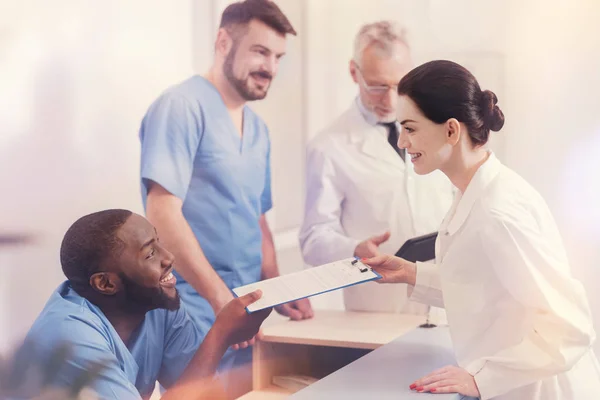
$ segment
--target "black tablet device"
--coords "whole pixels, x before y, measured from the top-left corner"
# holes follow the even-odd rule
[[[406,241],[396,253],[395,255],[411,262],[422,261],[427,261],[435,259],[435,244],[437,236],[437,232],[432,233],[410,239]]]

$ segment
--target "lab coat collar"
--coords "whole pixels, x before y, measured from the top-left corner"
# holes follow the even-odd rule
[[[454,214],[449,222],[446,230],[448,234],[452,235],[458,231],[465,222],[475,203],[482,195],[487,186],[490,184],[500,171],[502,164],[495,156],[493,152],[489,151],[489,157],[479,168],[468,185],[466,191],[462,194]]]
[[[382,135],[379,135],[376,131],[378,128],[375,121],[372,125],[370,120],[361,112],[359,102],[361,101],[357,98],[353,103],[348,115],[349,139],[350,143],[358,145],[361,151],[366,154],[379,160],[387,162],[397,167],[404,168],[404,163],[398,155],[387,142]]]

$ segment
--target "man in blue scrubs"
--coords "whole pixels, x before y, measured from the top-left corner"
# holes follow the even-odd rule
[[[35,349],[35,361],[42,363],[47,362],[54,349],[63,342],[72,345],[72,356],[67,364],[57,371],[53,386],[73,387],[82,373],[91,369],[94,363],[102,363],[105,367],[92,387],[101,399],[116,399],[121,400],[149,398],[158,380],[166,390],[162,399],[214,398],[216,394],[212,377],[222,356],[230,345],[254,336],[271,310],[248,314],[244,307],[260,298],[260,291],[234,300],[224,307],[210,331],[203,339],[180,302],[173,270],[174,257],[159,240],[156,229],[144,218],[127,210],[106,210],[82,217],[71,226],[64,237],[60,254],[63,271],[68,279],[53,294],[27,336],[26,345]]]
[[[264,98],[278,69],[279,61],[285,52],[287,34],[295,34],[293,27],[274,2],[263,0],[248,0],[229,5],[223,13],[215,45],[215,60],[206,76],[194,76],[166,90],[149,108],[140,128],[141,150],[141,188],[147,217],[159,230],[166,243],[179,260],[176,269],[179,290],[183,301],[203,335],[207,332],[222,307],[233,298],[232,288],[279,275],[271,233],[264,215],[272,207],[270,171],[270,145],[268,127],[245,103]],[[278,312],[296,320],[313,317],[309,301],[305,299],[277,307]],[[249,362],[251,352],[247,350],[227,353],[221,371]],[[234,346],[244,348],[252,344],[253,340]]]

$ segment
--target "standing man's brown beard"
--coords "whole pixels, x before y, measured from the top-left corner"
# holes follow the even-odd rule
[[[258,71],[250,72],[248,77],[245,79],[239,79],[235,76],[233,68],[238,47],[235,43],[231,50],[227,56],[223,65],[223,73],[228,80],[242,98],[247,101],[263,100],[266,96],[273,77],[268,71]],[[269,82],[262,92],[258,92],[251,90],[248,84],[248,80],[251,75],[258,76],[264,78],[269,79]]]

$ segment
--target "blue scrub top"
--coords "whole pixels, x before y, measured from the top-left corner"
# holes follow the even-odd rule
[[[148,181],[154,181],[183,201],[183,213],[209,262],[229,288],[260,281],[262,258],[262,236],[258,218],[272,207],[270,176],[270,144],[268,130],[264,122],[246,105],[243,110],[243,136],[239,135],[218,90],[202,76],[194,76],[164,92],[150,107],[142,122],[140,132],[141,148],[141,189],[145,208]],[[205,333],[214,320],[212,307],[177,273],[177,286],[189,312],[198,323],[201,331]]]
[[[183,307],[176,311],[170,311],[159,309],[148,312],[140,327],[134,332],[127,345],[121,339],[111,324],[100,309],[76,293],[67,280],[53,293],[42,312],[35,322],[25,340],[35,346],[36,360],[42,361],[49,356],[59,343],[66,342],[73,344],[73,357],[70,363],[61,369],[54,384],[61,386],[72,384],[79,374],[87,368],[90,362],[103,360],[107,366],[92,387],[101,399],[116,399],[123,400],[149,398],[153,392],[157,379],[165,389],[174,384],[183,372],[201,344],[201,336]]]

